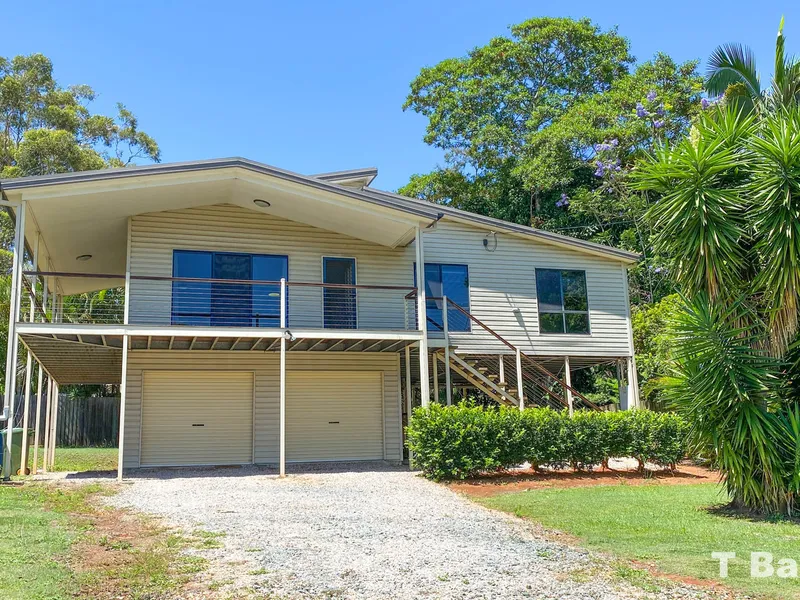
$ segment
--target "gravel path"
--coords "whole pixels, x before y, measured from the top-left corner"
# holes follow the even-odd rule
[[[704,593],[678,586],[653,595],[608,578],[588,553],[546,540],[535,528],[516,518],[490,511],[407,471],[383,466],[340,466],[277,478],[272,471],[256,468],[230,470],[158,471],[138,474],[111,502],[164,517],[169,522],[190,529],[196,528],[225,533],[223,549],[210,551],[215,570],[243,586],[280,598],[409,599],[416,598],[500,599],[525,598],[569,600],[651,598],[706,598]]]

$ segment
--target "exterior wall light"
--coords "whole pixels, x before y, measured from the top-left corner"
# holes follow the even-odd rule
[[[77,262],[78,261],[85,262],[89,260],[94,256],[90,254],[84,254],[76,257]]]
[[[269,208],[271,205],[271,203],[265,200],[257,198],[253,200],[254,204],[262,208]]]

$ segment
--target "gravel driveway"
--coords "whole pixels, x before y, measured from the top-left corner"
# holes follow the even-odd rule
[[[277,478],[272,471],[258,468],[140,472],[111,502],[161,516],[175,525],[225,533],[223,549],[210,551],[216,571],[272,598],[410,599],[415,598],[521,598],[554,599],[705,598],[705,594],[683,587],[648,594],[602,574],[604,570],[588,553],[546,540],[535,528],[522,521],[484,508],[403,469],[392,469],[383,465],[339,466]]]

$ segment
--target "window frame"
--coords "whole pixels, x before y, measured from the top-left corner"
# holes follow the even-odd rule
[[[426,267],[431,266],[435,266],[439,267],[439,275],[442,286],[442,293],[444,297],[444,283],[442,280],[442,267],[458,267],[466,269],[467,284],[466,288],[467,294],[467,306],[461,307],[469,313],[471,309],[471,289],[469,265],[465,263],[431,262],[425,262],[423,265],[423,277],[426,277]],[[466,317],[466,329],[454,329],[451,325],[451,320],[448,313],[448,333],[472,333],[472,320]],[[417,264],[415,260],[412,265],[414,287],[418,289],[417,274]],[[428,302],[436,302],[436,300],[428,299],[426,294],[426,314],[429,308]],[[436,333],[443,334],[443,320],[442,318],[441,329],[436,328]],[[443,311],[443,309],[435,308],[435,310]],[[455,308],[451,310],[458,311]]]
[[[287,280],[289,272],[289,254],[276,254],[254,253],[217,250],[204,250],[172,248],[172,275],[173,279],[171,287],[170,304],[170,325],[177,325],[198,326],[190,324],[176,322],[176,318],[208,318],[208,327],[227,327],[223,325],[216,325],[212,322],[214,318],[213,301],[214,296],[213,289],[213,278],[214,256],[218,254],[245,256],[250,257],[251,275],[250,282],[268,281],[252,279],[253,267],[252,262],[254,257],[274,258],[285,259]],[[201,254],[210,256],[211,264],[211,275],[208,282],[209,288],[208,292],[209,308],[209,313],[189,312],[175,312],[175,284],[183,277],[175,275],[175,261],[178,253],[189,254]],[[250,323],[246,328],[258,328],[273,329],[280,328],[280,300],[278,300],[278,314],[274,316],[270,315],[264,317],[271,319],[278,318],[278,324],[274,326],[270,325],[256,325],[252,323],[257,316],[253,313],[253,292],[255,286],[250,285],[250,312],[249,317]],[[287,292],[287,305],[286,309],[288,322],[288,289]],[[196,282],[203,285],[203,282]]]
[[[358,262],[356,257],[350,256],[340,256],[322,255],[321,258],[322,273],[321,282],[323,284],[322,291],[322,312],[323,328],[351,330],[356,330],[359,328],[358,289],[353,289],[354,313],[355,317],[354,322],[354,327],[330,327],[326,322],[325,305],[326,289],[324,286],[326,278],[327,269],[326,260],[333,260],[352,261],[353,267],[354,283],[351,285],[358,285]]]
[[[566,335],[585,336],[592,336],[591,311],[591,305],[589,295],[587,278],[585,269],[581,269],[541,267],[534,269],[534,281],[536,288],[538,331],[539,335],[548,336],[562,336]],[[586,292],[586,310],[574,310],[566,309],[564,305],[564,295],[563,272],[576,273],[580,273],[583,278],[584,288]],[[538,277],[540,272],[555,272],[559,274],[560,311],[552,310],[542,310],[540,299],[541,293]],[[547,314],[560,314],[561,316],[563,330],[559,332],[546,332],[542,331],[541,320],[542,313]],[[585,314],[588,327],[586,332],[567,332],[566,314]]]

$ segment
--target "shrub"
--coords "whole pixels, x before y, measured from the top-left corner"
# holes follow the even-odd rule
[[[636,457],[641,470],[647,461],[672,468],[682,458],[685,449],[686,423],[674,414],[645,411],[612,412],[576,411],[574,416],[547,408],[533,408],[522,411],[508,407],[485,408],[461,404],[450,407],[433,404],[427,408],[419,408],[414,411],[407,431],[408,447],[414,454],[414,465],[432,479],[463,479],[479,473],[509,468],[528,461],[536,470],[543,467],[560,468],[569,465],[578,470],[591,469],[600,464],[606,465],[610,457]]]
[[[513,409],[521,415],[520,424],[523,430],[522,440],[523,448],[521,454],[523,458],[517,465],[527,461],[537,470],[546,465],[555,468],[562,468],[568,464],[567,456],[564,446],[564,427],[565,413],[559,412],[549,408],[532,408],[522,411]]]

